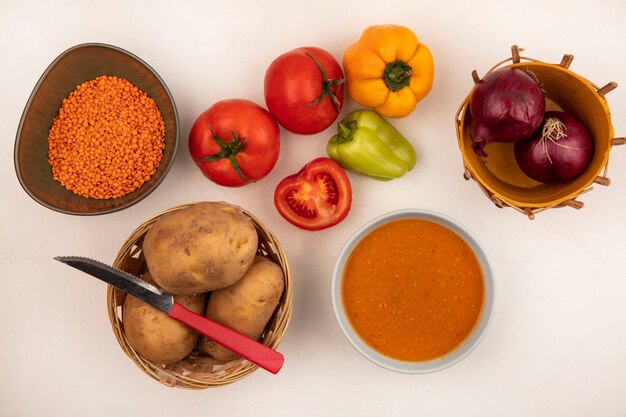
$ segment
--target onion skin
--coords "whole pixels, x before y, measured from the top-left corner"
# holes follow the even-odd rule
[[[520,168],[528,177],[543,183],[562,183],[567,182],[575,178],[585,171],[591,161],[593,149],[593,143],[585,127],[578,119],[571,115],[563,112],[552,111],[546,113],[543,125],[529,140],[515,144],[514,152],[516,160]],[[564,136],[556,140],[551,140],[544,135],[544,127],[551,118],[555,118],[564,124]]]
[[[545,110],[545,96],[536,79],[524,71],[516,68],[501,68],[488,74],[474,87],[470,100],[469,106],[474,126],[474,130],[472,138],[472,149],[480,156],[487,156],[483,148],[493,142],[508,142],[515,143],[528,139],[541,124]]]

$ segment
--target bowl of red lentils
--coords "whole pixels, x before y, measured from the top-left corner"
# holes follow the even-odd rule
[[[131,53],[115,46],[97,43],[88,43],[75,46],[65,51],[52,62],[40,78],[29,98],[21,118],[15,142],[14,159],[16,174],[24,190],[36,201],[44,206],[62,213],[80,215],[94,215],[114,212],[135,204],[151,193],[162,181],[174,160],[179,138],[178,116],[174,100],[163,80],[147,63]]]

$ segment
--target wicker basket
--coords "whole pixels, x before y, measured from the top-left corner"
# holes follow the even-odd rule
[[[468,109],[472,90],[461,104],[456,114],[456,128],[458,143],[463,157],[464,167],[464,179],[474,179],[482,191],[497,207],[510,207],[533,219],[537,213],[553,208],[563,207],[582,208],[584,204],[576,198],[592,190],[592,184],[607,186],[611,183],[607,175],[609,156],[612,146],[625,144],[626,138],[615,138],[608,105],[604,96],[618,86],[614,81],[600,87],[569,70],[574,56],[566,54],[558,65],[545,63],[532,58],[520,56],[521,49],[515,45],[511,48],[512,56],[494,65],[487,73],[504,66],[520,68],[535,74],[546,94],[546,110],[562,110],[577,116],[585,125],[589,131],[594,142],[594,154],[589,167],[581,176],[565,184],[542,184],[527,177],[518,167],[513,156],[513,143],[495,143],[490,145],[488,149],[489,156],[484,158],[476,155],[471,148],[471,115]],[[477,73],[473,70],[472,75],[475,85],[481,80]]]
[[[218,361],[207,355],[196,347],[192,353],[181,361],[167,365],[161,365],[150,362],[138,354],[129,344],[125,334],[122,319],[122,307],[124,303],[125,293],[109,285],[107,293],[108,313],[113,330],[121,348],[141,370],[154,379],[167,386],[190,389],[202,389],[221,386],[235,382],[249,375],[256,370],[257,366],[244,359],[225,362]],[[259,243],[257,253],[268,257],[277,263],[282,268],[285,281],[285,288],[279,304],[261,336],[261,342],[274,349],[279,345],[290,320],[292,305],[292,291],[291,274],[285,254],[277,239],[268,228],[249,212],[242,209],[243,213],[252,220],[257,230]],[[145,235],[154,222],[164,215],[197,204],[193,203],[171,208],[147,220],[132,233],[120,250],[114,262],[114,266],[139,277],[147,268],[142,252],[142,244]]]

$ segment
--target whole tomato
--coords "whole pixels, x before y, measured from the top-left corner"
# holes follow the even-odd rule
[[[325,50],[315,47],[301,47],[288,52],[275,59],[266,71],[264,83],[264,91],[266,104],[268,109],[285,129],[291,132],[299,134],[313,134],[323,131],[336,120],[343,106],[343,85],[344,81],[343,72],[340,66],[333,56]]]
[[[206,177],[218,184],[231,187],[242,186],[259,180],[268,175],[275,165],[279,155],[280,145],[280,128],[269,112],[251,101],[242,99],[230,99],[218,102],[202,113],[193,124],[189,136],[189,149],[191,157]]]

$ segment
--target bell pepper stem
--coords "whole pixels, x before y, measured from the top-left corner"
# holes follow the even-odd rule
[[[337,143],[343,143],[351,141],[355,132],[357,128],[357,122],[353,120],[346,122],[339,122],[337,129],[338,134],[336,140]]]
[[[398,60],[387,64],[387,65],[384,71],[383,78],[386,85],[390,90],[394,92],[400,90],[400,89],[409,85],[412,72],[412,67],[402,61]]]

